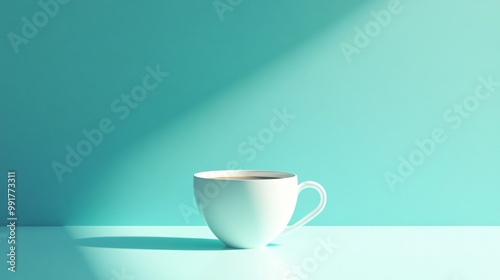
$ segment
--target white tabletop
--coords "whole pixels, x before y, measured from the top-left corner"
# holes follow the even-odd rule
[[[0,273],[2,279],[101,279],[105,280],[176,279],[287,279],[392,280],[412,279],[419,280],[500,280],[500,227],[304,227],[288,235],[278,238],[266,248],[241,250],[227,248],[214,237],[207,227],[141,227],[107,226],[103,227],[18,227],[17,272],[9,273],[5,264]],[[6,248],[5,239],[0,244],[2,251]]]

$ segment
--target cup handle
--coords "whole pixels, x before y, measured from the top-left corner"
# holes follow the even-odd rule
[[[319,183],[312,181],[306,181],[298,185],[299,189],[298,191],[299,193],[303,190],[309,188],[315,189],[319,193],[320,197],[320,201],[317,207],[309,213],[294,224],[286,228],[280,235],[281,236],[287,234],[304,225],[310,221],[318,215],[323,210],[326,205],[327,199],[327,195],[325,190]]]

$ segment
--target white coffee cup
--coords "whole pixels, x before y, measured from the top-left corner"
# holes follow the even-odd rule
[[[298,184],[297,176],[291,173],[268,171],[242,170],[223,170],[219,171],[207,171],[194,174],[194,191],[197,204],[200,211],[209,227],[216,237],[228,246],[236,248],[255,248],[265,246],[275,239],[278,235],[288,233],[309,222],[323,210],[326,204],[327,197],[326,192],[322,186],[316,182],[308,181]],[[287,227],[294,211],[299,193],[306,188],[315,189],[320,195],[319,205],[307,215],[291,226]]]

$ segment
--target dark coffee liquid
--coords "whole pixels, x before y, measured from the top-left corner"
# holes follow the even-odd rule
[[[213,177],[209,179],[218,180],[257,180],[274,179],[279,179],[278,177],[274,177],[258,176],[226,176],[222,177]]]

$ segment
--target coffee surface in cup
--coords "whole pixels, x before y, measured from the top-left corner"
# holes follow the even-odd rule
[[[260,176],[222,176],[218,177],[213,177],[209,179],[218,180],[255,180],[274,179],[279,179],[279,177]]]

